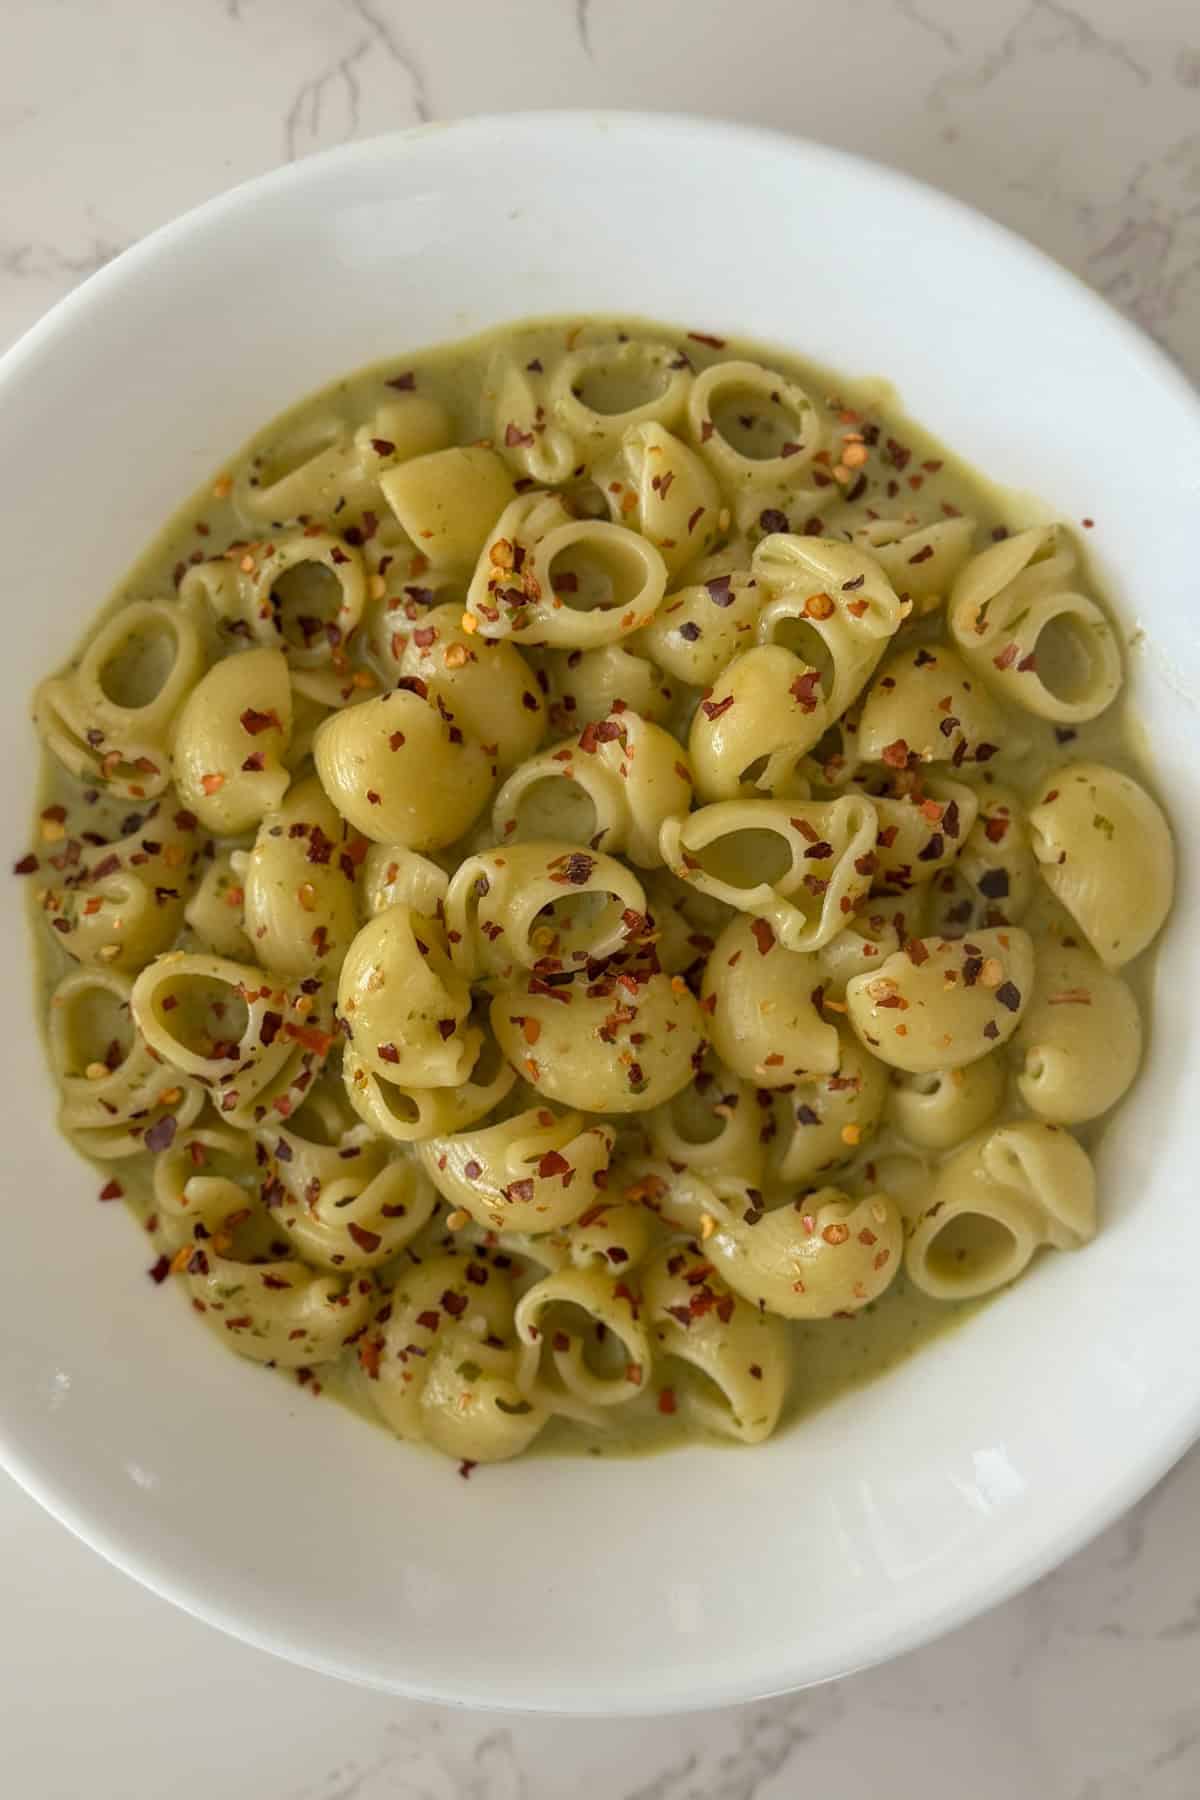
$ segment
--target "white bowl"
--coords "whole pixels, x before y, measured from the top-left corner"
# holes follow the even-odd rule
[[[1103,1230],[1085,1254],[1049,1258],[985,1313],[893,1374],[751,1452],[700,1448],[638,1461],[541,1460],[477,1471],[473,1480],[224,1353],[145,1277],[148,1246],[59,1139],[28,1000],[30,959],[18,881],[3,886],[0,975],[9,998],[7,1075],[0,1086],[4,1283],[0,1314],[0,1458],[69,1527],[138,1579],[216,1625],[293,1660],[402,1693],[504,1708],[637,1712],[712,1705],[814,1682],[913,1646],[1030,1582],[1132,1503],[1200,1431],[1197,1180],[1200,936],[1188,921],[1200,850],[1195,572],[1200,411],[1186,383],[1153,347],[1084,288],[1000,228],[910,181],[832,150],[729,126],[658,117],[534,115],[470,121],[352,146],[261,178],[153,235],[58,306],[0,365],[0,465],[7,628],[0,676],[3,840],[14,857],[25,847],[36,758],[28,696],[161,523],[262,421],[343,370],[533,313],[630,312],[789,346],[851,374],[887,374],[911,412],[993,477],[1044,496],[1068,519],[1095,518],[1094,549],[1126,617],[1146,624],[1130,673],[1182,851],[1181,897],[1160,954],[1148,1064],[1102,1144]]]

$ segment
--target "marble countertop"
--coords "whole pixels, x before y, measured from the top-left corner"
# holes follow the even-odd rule
[[[930,180],[1015,227],[1101,289],[1200,376],[1200,11],[1188,0],[852,0],[513,0],[6,0],[0,83],[0,345],[9,342],[70,288],[148,230],[221,189],[292,157],[415,121],[518,107],[615,106],[699,111],[770,124],[862,151]],[[1121,1523],[1028,1593],[933,1646],[880,1669],[799,1695],[711,1716],[624,1724],[508,1719],[407,1704],[275,1662],[180,1614],[99,1562],[0,1475],[0,1725],[5,1791],[38,1800],[432,1800],[782,1800],[809,1790],[841,1800],[920,1792],[930,1800],[1195,1800],[1200,1782],[1200,1450]]]

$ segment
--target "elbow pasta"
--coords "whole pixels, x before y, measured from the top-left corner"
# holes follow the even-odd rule
[[[590,650],[612,644],[649,624],[663,598],[668,573],[659,549],[627,526],[577,516],[563,498],[534,494],[516,499],[499,518],[481,556],[468,589],[467,606],[476,628],[484,637],[519,637],[523,643],[562,649]]]
[[[269,971],[287,976],[317,975],[322,979],[336,975],[357,928],[356,871],[345,850],[349,831],[314,776],[291,782],[279,811],[268,814],[259,828],[252,850],[239,860],[237,870],[243,886],[243,927],[258,960]]]
[[[1174,851],[1170,832],[1160,808],[1140,785],[1125,774],[1101,764],[1081,762],[1068,765],[1040,785],[1027,813],[1034,855],[1046,886],[1077,923],[1103,964],[1119,968],[1142,951],[1162,927],[1172,902],[1174,887]]]
[[[160,795],[170,779],[170,754],[179,710],[203,672],[204,648],[193,613],[180,602],[134,602],[116,613],[96,634],[75,667],[64,676],[44,681],[34,698],[35,718],[44,744],[73,776],[91,783],[102,784],[128,799],[148,799]]]
[[[1025,1119],[973,1137],[944,1164],[909,1237],[905,1253],[906,1272],[917,1287],[939,1299],[976,1297],[1016,1279],[1041,1244],[1067,1250],[1085,1243],[1095,1232],[1095,1181],[1091,1161],[1076,1140],[1058,1127]]]
[[[153,1283],[176,1285],[218,1340],[470,1468],[572,1440],[598,1455],[687,1433],[749,1445],[1020,1275],[1040,1251],[1084,1246],[1098,1225],[1091,1132],[1134,1084],[1143,1055],[1144,961],[1173,903],[1175,848],[1121,729],[1122,641],[1068,529],[1000,517],[997,497],[920,433],[816,374],[702,333],[589,320],[535,323],[350,379],[271,428],[196,500],[33,704],[46,756],[28,880],[61,1128],[101,1170],[101,1199],[126,1199],[154,1240]]]
[[[633,527],[658,548],[669,578],[707,551],[718,533],[721,502],[719,487],[700,456],[655,421],[627,427],[613,459],[596,466],[593,476],[607,498],[612,522]]]
[[[877,836],[875,811],[870,801],[853,795],[827,802],[751,800],[720,802],[664,823],[660,841],[665,862],[678,879],[693,883],[699,891],[754,916],[790,950],[820,949],[844,928],[867,893],[874,865],[873,848]]]
[[[950,631],[962,656],[995,693],[1039,717],[1061,723],[1080,723],[1097,717],[1114,699],[1122,682],[1121,660],[1112,625],[1095,601],[1064,586],[1075,570],[1076,554],[1057,526],[1024,532],[990,547],[969,563],[954,582],[948,612]]]
[[[667,718],[677,702],[677,690],[654,663],[620,642],[585,651],[573,650],[564,655],[534,652],[539,661],[537,681],[548,697],[550,728],[556,733],[567,733],[603,719],[623,707],[656,724]]]
[[[694,786],[687,756],[670,733],[623,708],[604,719],[585,726],[580,735],[523,762],[498,791],[492,814],[493,835],[501,844],[531,838],[565,838],[610,853],[623,853],[641,868],[660,866],[663,860],[658,838],[665,819],[688,811]]]
[[[292,691],[285,656],[277,649],[258,649],[219,661],[200,680],[184,705],[178,721],[174,759],[175,777],[180,797],[208,830],[229,837],[256,827],[266,813],[279,805],[291,780],[284,761],[291,733]]]

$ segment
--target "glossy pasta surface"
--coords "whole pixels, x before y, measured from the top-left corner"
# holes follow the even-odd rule
[[[1129,746],[1122,635],[1090,580],[1081,538],[990,488],[897,414],[880,382],[854,384],[704,332],[596,320],[537,322],[356,374],[275,422],[186,507],[113,598],[74,660],[33,697],[45,764],[27,878],[60,1125],[147,1230],[153,1285],[177,1289],[217,1341],[470,1468],[548,1447],[602,1454],[698,1437],[748,1446],[894,1362],[1049,1253],[1083,1247],[1104,1218],[1090,1153],[1098,1123],[1136,1080],[1144,1037],[1145,964],[1173,900],[1171,831]]]

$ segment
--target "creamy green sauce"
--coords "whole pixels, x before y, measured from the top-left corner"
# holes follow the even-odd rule
[[[860,503],[893,515],[897,506],[918,502],[926,519],[946,505],[976,518],[980,548],[995,528],[1016,529],[1048,519],[1047,508],[1028,496],[1002,492],[906,416],[886,381],[834,376],[789,354],[733,341],[717,349],[677,331],[635,320],[533,322],[446,347],[405,354],[337,381],[268,425],[189,498],[116,590],[90,627],[132,601],[170,595],[186,568],[218,553],[230,542],[262,534],[237,516],[226,478],[247,467],[266,485],[302,460],[302,453],[327,440],[333,422],[363,423],[388,396],[387,384],[412,373],[420,390],[442,402],[453,415],[456,443],[489,438],[493,426],[481,401],[494,352],[503,346],[520,362],[554,360],[565,343],[608,342],[617,331],[681,344],[697,370],[734,355],[758,359],[797,380],[814,396],[852,410],[898,448],[890,464],[873,457]],[[873,1381],[970,1316],[980,1303],[944,1304],[924,1297],[900,1276],[882,1297],[854,1317],[790,1326],[796,1369],[784,1421],[798,1422],[864,1382]],[[1145,778],[1142,737],[1120,702],[1097,721],[1077,727],[1065,749],[1051,725],[1025,714],[1018,723],[1032,747],[1014,768],[1001,755],[994,766],[997,779],[1016,778],[1023,790],[1069,756],[1099,759]],[[554,1420],[534,1446],[539,1452],[573,1450],[604,1456],[663,1448],[683,1436],[683,1426],[659,1413],[651,1391],[627,1407],[613,1408],[613,1431],[598,1436]],[[67,831],[91,830],[108,837],[137,805],[97,795],[46,757],[37,807],[63,806]],[[118,1178],[130,1212],[146,1231],[147,1264],[158,1258],[149,1156],[96,1165],[99,1184]],[[38,1020],[45,1020],[51,992],[74,964],[43,924],[36,877],[30,884]],[[123,656],[109,683],[112,696],[127,703],[155,691],[161,672],[164,645],[152,638]],[[377,1423],[364,1376],[351,1353],[302,1380]],[[639,397],[612,383],[586,393],[589,403],[618,408]],[[99,1050],[122,1026],[101,1008],[85,1027]],[[148,1288],[145,1303],[187,1305],[181,1296],[157,1296]],[[88,1204],[88,1182],[80,1178],[79,1204]],[[52,850],[34,831],[34,843],[41,856]],[[1144,967],[1132,976],[1146,998]],[[832,530],[845,508],[831,507]],[[288,598],[301,611],[305,595]],[[760,429],[784,432],[769,420]],[[736,419],[723,422],[735,436]]]

